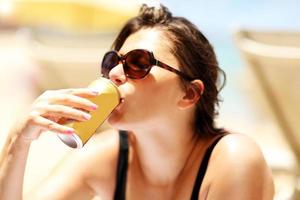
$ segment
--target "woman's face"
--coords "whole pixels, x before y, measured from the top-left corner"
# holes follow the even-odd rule
[[[154,66],[146,77],[142,79],[131,79],[126,77],[123,70],[122,64],[119,64],[110,71],[109,76],[112,81],[117,84],[124,102],[113,112],[108,121],[113,127],[119,129],[132,130],[140,128],[144,129],[148,126],[159,126],[168,123],[168,121],[176,119],[176,110],[178,110],[178,101],[185,95],[181,85],[179,76],[160,67]],[[155,58],[177,69],[179,65],[177,60],[170,52],[170,45],[162,35],[161,31],[154,29],[143,29],[129,36],[123,45],[119,52],[122,56],[133,49],[145,49],[153,52]]]

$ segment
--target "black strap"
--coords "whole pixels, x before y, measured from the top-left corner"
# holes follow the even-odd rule
[[[126,132],[127,131],[119,131],[120,141],[119,155],[117,169],[116,186],[114,196],[114,200],[125,200],[126,194],[126,181],[127,177],[128,161],[129,147],[128,140],[128,136]],[[224,135],[220,135],[208,148],[205,153],[204,157],[199,168],[199,169],[195,182],[192,194],[191,196],[191,200],[198,200],[199,193],[204,176],[206,172],[209,160],[212,152],[214,148],[219,141]]]
[[[129,146],[128,141],[128,136],[126,132],[127,131],[119,131],[120,140],[119,155],[117,168],[116,185],[114,196],[114,200],[125,200],[126,194],[126,181],[127,177],[128,161]]]
[[[195,182],[193,190],[191,197],[191,200],[198,200],[198,198],[202,182],[207,169],[208,163],[212,152],[215,146],[224,135],[221,135],[217,138],[216,138],[214,142],[210,145],[206,151],[203,159],[200,166]]]

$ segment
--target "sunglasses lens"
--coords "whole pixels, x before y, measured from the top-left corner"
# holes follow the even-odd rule
[[[101,72],[104,77],[109,78],[109,74],[110,70],[116,66],[117,64],[118,66],[119,61],[119,57],[117,53],[112,51],[110,52],[109,52],[104,55],[101,67]]]
[[[135,79],[139,79],[145,77],[149,72],[151,68],[151,56],[149,52],[141,50],[134,50],[127,54],[124,67],[124,70],[128,77]]]

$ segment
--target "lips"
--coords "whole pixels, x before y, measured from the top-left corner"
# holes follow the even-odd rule
[[[120,99],[120,103],[118,104],[120,104],[124,103],[125,99],[125,95],[120,91],[120,87],[119,89]]]
[[[125,99],[126,98],[122,97],[121,96],[120,101],[116,108],[115,109],[115,110],[119,110],[122,105],[124,104],[125,100]]]
[[[123,105],[125,101],[125,96],[121,91],[119,87],[120,96],[120,100],[119,103],[117,107],[118,109],[122,106],[120,105]]]

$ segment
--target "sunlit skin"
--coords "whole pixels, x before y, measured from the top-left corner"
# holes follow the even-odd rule
[[[64,200],[88,199],[98,195],[103,200],[113,199],[114,194],[119,143],[118,129],[128,130],[130,145],[129,166],[126,187],[126,199],[135,200],[145,199],[154,200],[175,200],[190,199],[196,175],[205,151],[212,142],[212,138],[201,139],[195,135],[195,130],[193,126],[195,104],[201,100],[201,94],[188,95],[188,91],[181,85],[178,75],[158,67],[153,67],[148,76],[139,80],[128,79],[125,75],[121,63],[110,71],[109,77],[118,87],[124,101],[113,113],[108,120],[112,128],[94,136],[82,150],[74,150],[68,158],[64,160],[48,178],[27,195],[25,199]],[[270,172],[259,148],[252,140],[245,136],[238,134],[230,134],[221,139],[213,151],[199,195],[199,199],[220,200],[247,200],[260,199],[267,200],[272,199],[273,191],[273,186]],[[170,50],[170,45],[161,30],[155,29],[143,29],[129,36],[120,50],[121,55],[135,49],[146,49],[153,52],[157,59],[179,70],[179,63]],[[52,112],[52,107],[46,109],[43,105],[52,102],[65,94],[64,91],[52,91],[51,95],[44,95],[39,110],[50,110],[51,115],[42,115],[47,119],[57,118],[70,115],[84,121],[83,113],[75,109],[63,109],[60,113]],[[55,126],[49,127],[40,121],[26,119],[21,127],[19,133],[36,139],[39,135],[33,128],[41,127],[45,129],[72,131],[63,126]],[[93,106],[90,102],[83,101],[88,92],[86,90],[84,95],[74,95],[66,101],[59,104],[66,104],[70,107],[76,102],[79,107],[89,108]],[[206,89],[201,80],[194,80],[193,84],[202,92]],[[17,176],[7,176],[11,184],[20,182]],[[21,138],[16,141],[24,144],[24,149],[29,148]],[[36,111],[34,103],[33,109],[38,116],[39,112]],[[22,154],[25,160],[27,153]],[[25,165],[18,165],[19,169]]]

